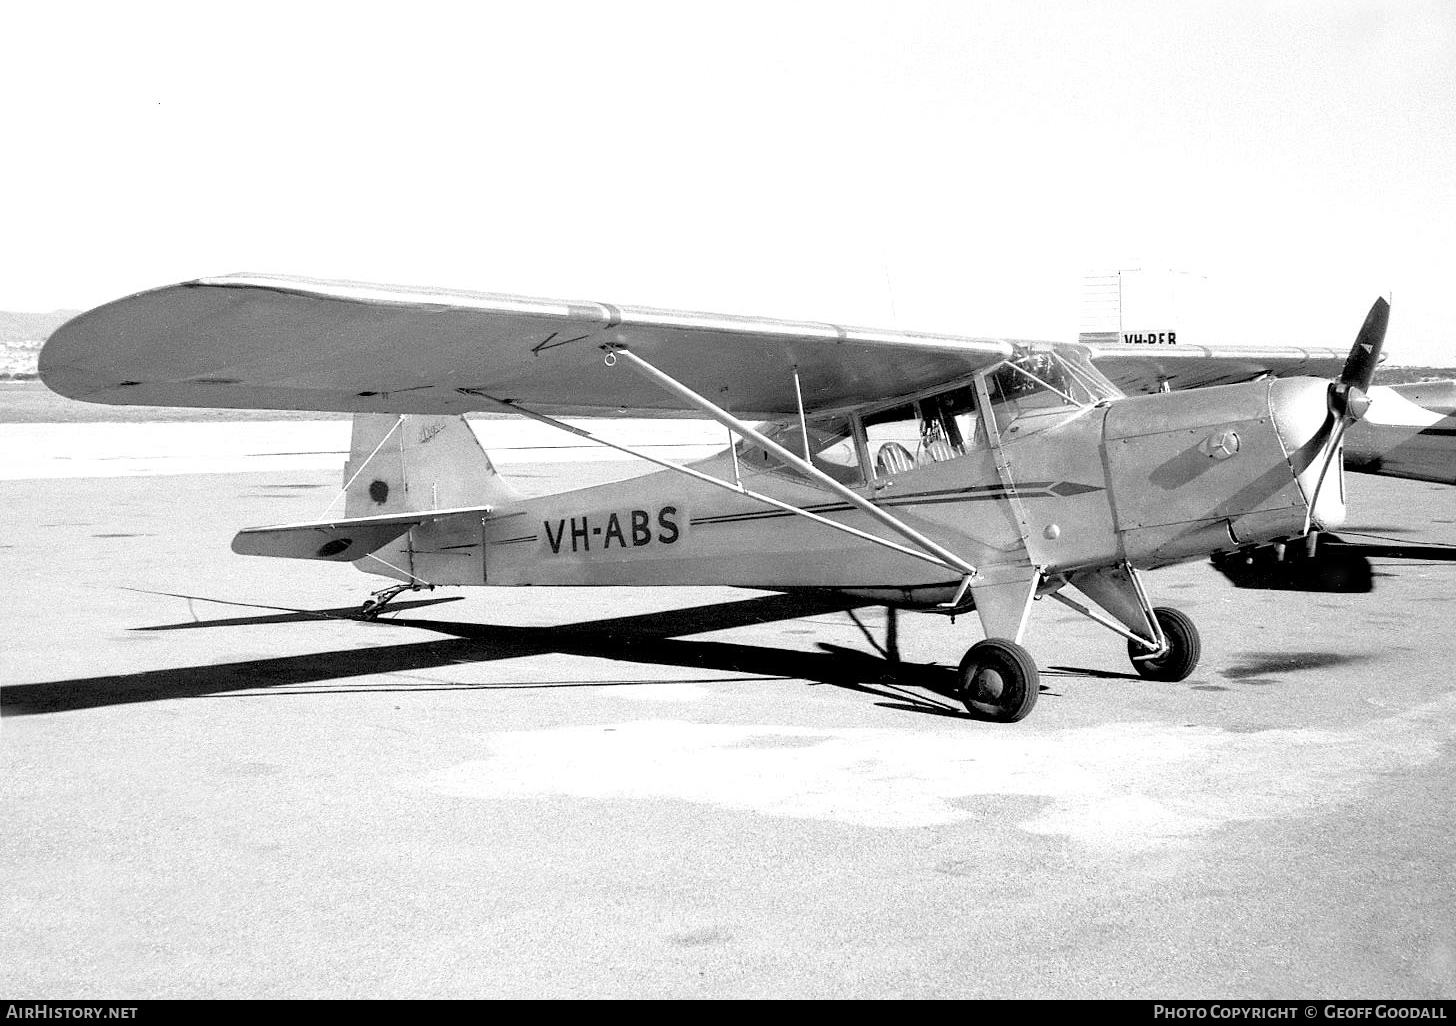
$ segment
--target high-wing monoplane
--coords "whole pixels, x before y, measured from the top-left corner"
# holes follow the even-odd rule
[[[1086,345],[950,336],[493,295],[234,274],[138,293],[79,316],[54,334],[40,356],[41,378],[60,394],[96,403],[354,412],[342,518],[241,530],[232,547],[243,554],[343,561],[399,581],[364,603],[371,615],[401,591],[443,585],[728,585],[779,591],[823,589],[860,601],[950,614],[976,611],[985,634],[960,660],[961,697],[971,711],[1004,722],[1026,717],[1039,695],[1037,666],[1021,642],[1035,598],[1051,597],[1124,637],[1135,669],[1149,680],[1183,680],[1199,660],[1199,632],[1183,612],[1151,604],[1143,571],[1339,524],[1345,512],[1340,451],[1345,430],[1361,415],[1389,309],[1376,301],[1338,383],[1298,376],[1127,398],[1099,369]],[[731,444],[716,456],[685,466],[619,443],[603,442],[665,468],[630,480],[526,499],[501,479],[463,415],[471,410],[515,413],[599,442],[578,417],[708,417],[727,428]]]

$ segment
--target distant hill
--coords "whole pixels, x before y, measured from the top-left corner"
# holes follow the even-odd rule
[[[1447,380],[1456,379],[1456,368],[1446,367],[1425,367],[1382,364],[1375,373],[1374,385],[1391,385],[1433,380]]]
[[[60,310],[41,313],[0,311],[0,379],[30,378],[35,376],[37,354],[47,338],[63,323],[78,314],[79,310]]]
[[[63,323],[81,312],[77,310],[59,310],[43,313],[17,312],[0,311],[0,344],[12,345],[26,343],[41,343],[57,328]]]

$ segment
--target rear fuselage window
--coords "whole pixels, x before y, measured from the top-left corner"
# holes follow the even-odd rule
[[[851,418],[846,414],[807,422],[808,448],[812,465],[841,483],[852,485],[864,483]],[[751,442],[745,441],[738,445],[740,463],[744,471],[777,473],[801,476],[798,470],[786,464],[776,456]],[[760,430],[774,442],[801,458],[805,452],[804,435],[797,420],[762,426]]]

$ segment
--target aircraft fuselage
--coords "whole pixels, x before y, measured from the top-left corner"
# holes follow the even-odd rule
[[[1147,569],[1300,532],[1320,462],[1312,448],[1325,416],[1323,383],[1292,379],[1118,400],[1110,404],[1037,410],[1003,425],[996,442],[875,476],[856,491],[993,577],[1031,564],[1046,575],[1126,562]],[[461,514],[417,527],[360,567],[391,576],[386,561],[435,584],[592,586],[725,585],[761,588],[827,588],[888,597],[909,605],[944,602],[959,580],[945,569],[672,471],[661,471],[628,480],[519,501],[482,517]],[[787,470],[759,471],[741,451],[738,472],[745,485],[806,510],[872,533],[876,527],[865,514]],[[717,478],[734,481],[734,455],[726,451],[692,466]],[[1325,489],[1318,518],[1328,527],[1342,519],[1343,502],[1336,489]]]

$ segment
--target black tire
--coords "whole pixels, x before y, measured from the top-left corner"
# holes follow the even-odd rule
[[[1015,722],[1025,718],[1035,706],[1039,693],[1039,673],[1031,654],[1020,644],[1005,639],[993,638],[976,643],[966,653],[959,666],[959,696],[969,712],[999,722]]]
[[[1129,657],[1138,673],[1147,679],[1165,682],[1177,682],[1186,679],[1197,666],[1201,653],[1201,643],[1199,633],[1191,618],[1176,608],[1158,607],[1152,611],[1170,646],[1168,652],[1154,659],[1137,658],[1147,650],[1131,640],[1128,644]]]

